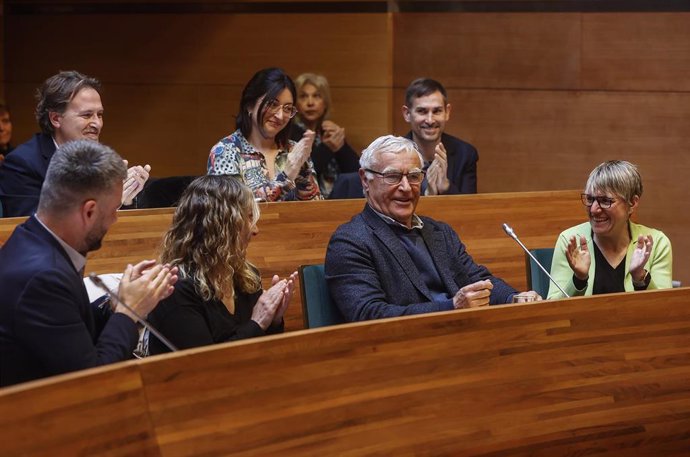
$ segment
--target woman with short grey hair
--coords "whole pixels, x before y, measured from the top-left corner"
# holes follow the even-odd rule
[[[560,234],[556,243],[551,270],[551,274],[570,296],[587,295],[628,291],[672,288],[672,250],[670,241],[663,232],[632,222],[630,218],[638,206],[643,190],[641,176],[636,166],[626,161],[613,160],[602,163],[591,172],[581,197],[587,213],[589,221],[566,230]],[[552,299],[564,298],[562,292],[552,284],[547,298]]]

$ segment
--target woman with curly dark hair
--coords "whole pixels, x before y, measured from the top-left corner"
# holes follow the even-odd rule
[[[179,279],[171,296],[159,304],[149,317],[150,322],[177,347],[182,349],[283,332],[283,316],[293,293],[297,273],[282,281],[276,274],[268,291],[262,291],[259,272],[246,258],[246,251],[251,238],[259,232],[256,226],[259,216],[259,209],[251,190],[236,177],[207,175],[194,180],[183,194],[175,212],[171,227],[163,238],[160,258],[163,262],[178,265]],[[148,354],[156,354],[169,351],[158,339],[150,334]]]

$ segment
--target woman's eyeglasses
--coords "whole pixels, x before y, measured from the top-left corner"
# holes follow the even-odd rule
[[[414,170],[407,173],[393,172],[380,172],[372,170],[368,168],[364,170],[382,177],[384,182],[389,185],[398,185],[402,180],[403,176],[407,177],[408,184],[415,185],[420,184],[423,180],[425,175],[424,171],[418,170]]]
[[[591,207],[596,200],[600,208],[606,209],[610,208],[617,199],[604,196],[595,196],[584,193],[582,193],[581,198],[583,205],[588,206],[586,207]]]
[[[281,104],[275,99],[270,102],[266,104],[266,110],[271,116],[282,110],[283,114],[291,119],[297,114],[298,110],[293,104]]]

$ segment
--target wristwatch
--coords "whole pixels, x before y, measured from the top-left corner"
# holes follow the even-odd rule
[[[634,278],[632,282],[635,289],[642,289],[642,290],[646,289],[649,285],[651,281],[651,275],[649,271],[645,270],[645,275],[642,281],[635,281]]]

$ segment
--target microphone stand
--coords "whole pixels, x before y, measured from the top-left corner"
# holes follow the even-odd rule
[[[116,294],[107,287],[101,278],[98,277],[95,273],[91,273],[88,277],[96,286],[106,292],[111,299],[117,304],[120,304],[135,316],[139,322],[155,336],[172,352],[174,352],[178,350],[173,344],[154,327],[143,317],[141,316],[128,305],[119,299]]]
[[[517,236],[511,227],[504,223],[503,225],[503,229],[508,236],[516,241],[520,246],[539,267],[547,276],[551,281],[560,291],[567,298],[571,298],[564,290],[553,278],[549,273],[543,266],[524,245]]]

